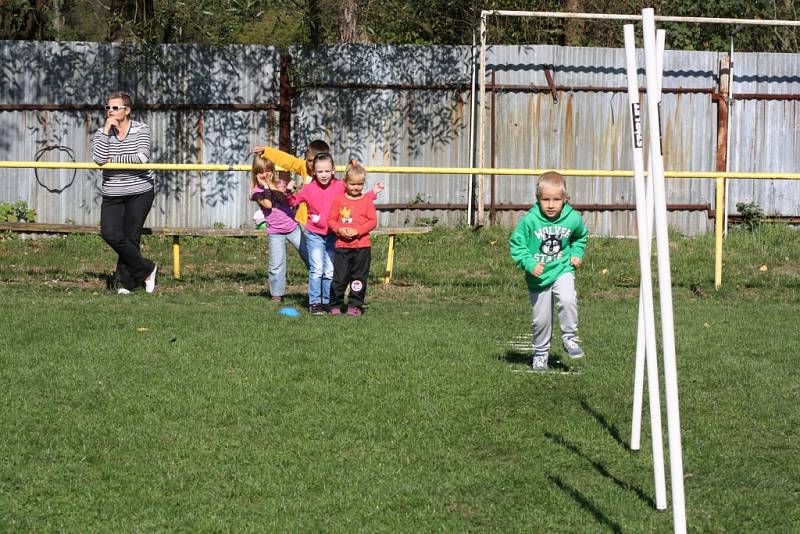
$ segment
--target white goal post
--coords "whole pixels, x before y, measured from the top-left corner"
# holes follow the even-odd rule
[[[624,21],[642,21],[642,15],[605,14],[593,13],[572,13],[537,11],[482,10],[480,20],[479,87],[477,161],[477,167],[486,169],[485,160],[486,84],[486,36],[487,20],[489,16],[512,17],[579,19]],[[774,26],[800,27],[800,21],[722,18],[655,16],[655,22],[672,22],[737,25]],[[481,227],[484,223],[485,175],[481,174],[478,178],[478,191],[476,197],[476,224]]]

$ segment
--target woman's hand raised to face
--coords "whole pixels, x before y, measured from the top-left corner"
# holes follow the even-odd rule
[[[115,117],[109,115],[106,119],[103,129],[103,131],[106,135],[110,135],[112,127],[119,132],[119,120]]]

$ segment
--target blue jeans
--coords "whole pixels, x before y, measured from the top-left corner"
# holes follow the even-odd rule
[[[335,234],[322,235],[307,231],[306,236],[307,241],[309,270],[308,281],[308,289],[309,305],[316,304],[328,304],[330,299],[330,292],[333,273],[333,258],[335,254],[335,244],[336,238]]]
[[[308,266],[308,255],[305,237],[298,225],[293,231],[285,234],[269,234],[269,279],[270,293],[272,297],[283,296],[285,292],[286,280],[286,242],[289,242],[298,252],[305,265]]]

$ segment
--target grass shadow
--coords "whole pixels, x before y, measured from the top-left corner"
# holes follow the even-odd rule
[[[265,288],[257,291],[250,291],[245,294],[249,297],[260,298],[266,299],[268,304],[273,304],[277,307],[289,307],[293,306],[301,308],[305,308],[307,305],[307,296],[304,294],[285,294],[282,301],[280,303],[271,301],[271,295],[269,289]]]
[[[525,352],[514,349],[508,349],[505,353],[497,357],[498,360],[503,360],[510,364],[521,364],[530,365],[532,356],[529,352]],[[564,372],[574,372],[576,370],[565,364],[559,359],[551,356],[548,360],[548,367],[552,370]]]
[[[545,432],[544,436],[557,445],[569,451],[587,462],[602,476],[610,480],[617,486],[623,490],[633,492],[640,500],[649,505],[652,509],[656,508],[655,500],[648,495],[643,489],[630,483],[618,478],[609,472],[606,466],[596,460],[591,458],[576,445],[565,438],[562,435]]]
[[[608,518],[602,511],[602,510],[576,489],[565,482],[561,477],[548,475],[547,479],[565,493],[575,500],[582,509],[590,513],[595,518],[597,522],[609,528],[616,533],[622,533],[622,527],[617,523]]]
[[[607,420],[608,419],[602,414],[596,410],[587,402],[585,398],[581,397],[580,402],[581,407],[606,430],[617,443],[627,451],[630,451],[630,445],[621,435],[618,428]]]

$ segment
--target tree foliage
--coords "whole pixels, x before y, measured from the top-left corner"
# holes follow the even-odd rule
[[[657,14],[674,16],[797,20],[798,10],[793,0],[717,0],[712,3],[686,0],[532,0],[525,2],[513,0],[320,0],[4,0],[0,5],[0,39],[115,41],[148,43],[269,44],[278,46],[330,44],[344,42],[459,45],[471,43],[478,30],[482,9],[638,14],[642,7],[654,7]],[[623,38],[619,22],[544,18],[488,17],[488,41],[493,44],[557,44],[579,46],[621,47]],[[800,33],[796,28],[747,26],[738,28],[729,25],[713,24],[665,23],[669,48],[688,50],[726,50],[733,34],[737,51],[797,52],[800,44]]]

